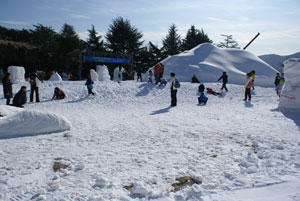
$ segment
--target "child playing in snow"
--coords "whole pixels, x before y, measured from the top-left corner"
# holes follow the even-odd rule
[[[55,87],[54,92],[52,99],[62,99],[66,98],[66,96],[63,90],[57,87]]]
[[[247,77],[245,87],[245,96],[243,100],[246,101],[248,97],[249,102],[251,99],[251,89],[253,86],[253,82],[252,75],[253,74],[249,73],[245,76]]]
[[[217,96],[217,95],[221,95],[221,93],[217,92],[210,88],[207,88],[207,93],[210,94]]]
[[[205,87],[203,84],[200,84],[198,88],[198,95],[199,93],[198,102],[200,104],[201,104],[203,103],[205,106],[208,99],[205,95],[204,93]]]
[[[90,76],[88,76],[88,78],[85,84],[86,85],[88,90],[88,94],[90,95],[90,94],[94,95],[96,94],[92,91],[94,82],[92,81]]]
[[[168,81],[164,78],[161,78],[160,81],[160,85],[158,86],[166,86],[167,82]]]

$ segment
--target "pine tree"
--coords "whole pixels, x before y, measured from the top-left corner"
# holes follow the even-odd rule
[[[98,51],[103,51],[104,49],[103,44],[103,40],[101,41],[100,42],[101,36],[97,36],[98,33],[96,31],[94,25],[92,25],[92,29],[87,31],[89,32],[89,37],[88,39],[87,42],[88,49],[95,51],[97,50]]]
[[[125,20],[121,17],[117,17],[109,27],[108,31],[105,37],[107,41],[106,46],[108,48],[113,52],[118,52],[130,54],[134,54],[138,52],[143,42],[141,39],[144,35],[142,33],[138,31],[138,29],[131,25],[129,20]]]
[[[177,32],[176,25],[174,24],[172,24],[169,29],[168,35],[162,40],[163,46],[163,54],[166,56],[178,54],[180,52],[181,40],[180,36]]]
[[[237,41],[234,40],[232,35],[222,35],[224,34],[220,35],[225,37],[224,41],[226,42],[221,42],[216,46],[223,48],[233,48],[240,49],[240,47],[238,45]]]
[[[189,50],[200,44],[205,43],[212,43],[212,40],[209,39],[208,35],[204,33],[203,29],[202,28],[200,32],[200,30],[196,29],[194,25],[192,25],[190,29],[188,31],[184,40],[183,41],[182,48],[183,52],[185,50]]]

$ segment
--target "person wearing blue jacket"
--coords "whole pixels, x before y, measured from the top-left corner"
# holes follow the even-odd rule
[[[90,95],[90,94],[94,95],[96,94],[92,91],[94,82],[92,81],[90,76],[88,76],[88,78],[85,84],[86,85],[88,90],[88,94]]]

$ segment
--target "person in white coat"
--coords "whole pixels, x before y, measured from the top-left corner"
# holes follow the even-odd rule
[[[177,104],[177,88],[175,86],[176,82],[176,78],[175,73],[171,72],[170,75],[171,79],[170,82],[171,98],[171,106],[176,106]]]

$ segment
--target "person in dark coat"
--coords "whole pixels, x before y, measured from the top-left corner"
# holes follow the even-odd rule
[[[55,87],[54,92],[52,99],[62,99],[66,98],[66,96],[63,90],[57,87]]]
[[[95,95],[95,93],[93,91],[93,86],[94,82],[92,81],[90,76],[88,76],[88,78],[85,84],[86,85],[88,90],[88,94],[91,95],[89,94]]]
[[[228,90],[226,86],[226,85],[228,81],[228,77],[226,73],[227,72],[223,72],[223,73],[219,79],[217,81],[221,80],[222,79],[223,80],[223,84],[222,85],[221,90],[225,89],[227,92]]]
[[[275,81],[274,82],[276,88],[279,84],[280,82],[280,74],[278,73],[276,73]]]
[[[31,86],[30,101],[31,102],[33,102],[33,98],[35,92],[36,95],[36,102],[40,102],[39,95],[39,93],[38,80],[42,82],[44,81],[35,73],[34,73],[30,75],[30,79],[29,81]]]
[[[13,106],[19,107],[23,108],[24,107],[23,105],[27,102],[27,98],[26,93],[27,88],[26,86],[22,86],[18,93],[14,96],[13,101]]]
[[[6,100],[6,105],[10,105],[10,101],[13,96],[12,89],[12,84],[10,80],[11,75],[9,74],[11,73],[7,73],[5,77],[2,79],[3,87],[3,91],[4,97],[5,97],[7,101]]]
[[[195,74],[192,76],[192,83],[200,83]]]
[[[141,83],[142,81],[142,73],[140,68],[138,68],[137,71],[137,83],[139,79]]]
[[[172,107],[177,105],[177,93],[176,82],[176,78],[175,73],[171,72],[170,75],[171,80],[170,81],[171,97],[171,105]]]

